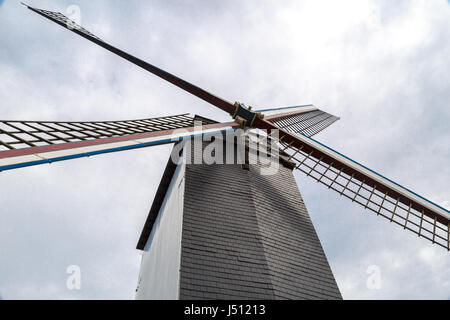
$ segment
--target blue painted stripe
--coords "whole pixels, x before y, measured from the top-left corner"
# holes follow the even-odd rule
[[[431,204],[441,209],[450,214],[450,211],[431,201],[418,194],[403,186],[395,182],[373,170],[359,163],[348,157],[333,149],[306,135],[302,133],[299,133],[303,136],[317,143],[323,147],[328,149],[333,152],[358,165],[369,171],[386,180],[407,191],[414,195]]]
[[[293,108],[297,108],[310,107],[314,105],[310,104],[308,105],[291,106],[286,107],[274,108],[268,109],[254,110],[254,112],[263,112],[279,110],[289,109]]]
[[[107,149],[89,152],[66,156],[58,157],[50,159],[45,159],[23,163],[11,165],[4,166],[0,167],[0,171],[4,171],[26,167],[49,163],[62,161],[79,158],[108,153],[127,150],[136,149],[155,145],[175,142],[181,140],[198,136],[208,135],[227,132],[231,131],[235,131],[236,129],[233,128],[229,129],[225,129],[206,133],[202,133],[192,134],[188,136],[181,137],[177,140],[169,139],[165,139],[144,143],[128,146]]]

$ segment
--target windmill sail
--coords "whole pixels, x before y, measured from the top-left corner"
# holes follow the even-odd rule
[[[139,148],[156,145],[170,143],[180,139],[185,139],[200,134],[204,135],[233,130],[239,125],[235,123],[219,123],[200,117],[190,117],[186,114],[171,116],[136,120],[91,122],[60,122],[38,121],[0,121],[0,171],[47,163],[100,154]],[[200,121],[202,127],[194,127],[195,121]]]
[[[310,104],[311,105],[306,105],[258,110],[256,112],[261,114],[265,120],[272,123],[278,127],[290,132],[303,134],[308,136],[312,136],[317,134],[332,124],[340,118],[321,110]]]
[[[108,50],[140,67],[165,80],[194,95],[205,101],[210,103],[223,110],[231,114],[235,111],[235,106],[231,103],[223,99],[208,92],[203,89],[161,69],[129,54],[105,42],[59,12],[55,12],[39,9],[26,5],[27,8],[37,13],[79,35]]]
[[[432,202],[391,180],[358,163],[338,152],[303,134],[293,134],[286,131],[265,120],[258,119],[255,125],[261,128],[267,129],[270,133],[279,128],[279,143],[283,152],[288,155],[287,159],[295,164],[295,168],[343,196],[384,218],[431,241],[436,244],[450,250],[450,211]]]

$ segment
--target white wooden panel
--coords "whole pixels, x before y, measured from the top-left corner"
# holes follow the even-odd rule
[[[171,300],[178,299],[179,295],[181,247],[181,241],[183,208],[185,160],[177,168],[171,182],[144,250],[142,258],[136,299],[165,300]]]

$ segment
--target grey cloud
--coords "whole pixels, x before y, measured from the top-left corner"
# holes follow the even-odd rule
[[[449,139],[449,55],[450,8],[445,2],[409,1],[358,1],[296,1],[280,3],[272,1],[221,2],[203,1],[78,1],[84,26],[104,39],[230,100],[239,100],[257,107],[264,107],[313,103],[327,111],[341,116],[341,120],[318,136],[319,140],[440,204],[449,207]],[[134,248],[170,150],[165,146],[89,158],[1,173],[0,194],[0,242],[10,244],[0,249],[0,291],[4,298],[72,299],[85,298],[133,298],[139,264],[139,254]],[[227,115],[155,78],[143,71],[28,11],[14,1],[7,1],[0,7],[0,75],[2,79],[0,110],[3,119],[93,120],[135,118],[190,112],[223,121],[230,119]],[[307,178],[296,174],[300,189],[345,298],[449,298],[448,253],[360,208]],[[82,290],[72,292],[65,287],[67,265],[79,264],[82,274]],[[366,268],[371,264],[380,265],[384,287],[376,291],[366,289]],[[31,5],[65,12],[71,1],[30,1]]]

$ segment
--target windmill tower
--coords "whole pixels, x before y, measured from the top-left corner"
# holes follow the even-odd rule
[[[240,103],[231,103],[171,74],[110,45],[59,13],[27,7],[41,15],[230,114],[233,120],[227,123],[220,123],[200,117],[191,117],[187,114],[148,119],[121,121],[85,122],[0,121],[0,171],[161,144],[175,143],[173,154],[182,156],[180,161],[169,161],[136,248],[144,251],[136,298],[194,298],[341,299],[339,291],[294,179],[292,170],[298,170],[375,214],[450,251],[450,212],[434,203],[319,142],[311,137],[339,119],[310,105],[284,108],[274,108],[255,111]],[[206,155],[211,151],[209,142],[200,142],[200,149],[186,143],[199,137],[213,138],[216,145],[222,145],[225,152],[213,154],[234,161],[220,163],[194,162],[197,154]],[[257,139],[269,142],[263,149],[252,144],[252,138],[256,135]],[[229,133],[243,134],[243,142],[227,139]],[[278,169],[270,174],[263,174],[266,165],[276,164]],[[258,162],[265,151],[269,154],[267,163]]]
[[[204,142],[197,151],[193,146],[185,147],[182,161],[177,165],[170,158],[137,246],[143,253],[136,298],[142,299],[341,299],[340,293],[293,176],[294,165],[284,157],[268,157],[259,161],[245,161],[245,153],[256,155],[256,149],[243,141],[241,145],[225,135],[219,135],[214,142],[221,144],[223,158],[220,164],[194,163],[195,156],[208,151],[209,142]],[[226,163],[226,157],[234,159]]]

